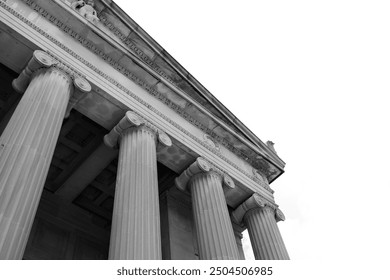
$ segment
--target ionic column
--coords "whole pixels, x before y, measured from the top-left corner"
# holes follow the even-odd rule
[[[265,201],[260,195],[255,193],[235,210],[232,214],[235,221],[239,223],[243,222],[246,227],[247,227],[251,242],[255,257],[258,260],[288,260],[289,258],[288,254],[277,225],[277,221],[284,220],[284,214],[277,208]]]
[[[223,189],[223,181],[226,188],[233,188],[234,184],[231,178],[227,176],[223,177],[211,169],[208,163],[203,158],[198,158],[195,162],[180,175],[175,181],[176,186],[180,189],[184,191],[189,187],[191,194],[194,219],[198,239],[199,255],[200,259],[205,260],[214,260],[239,259],[239,256],[232,226],[228,211]]]
[[[126,115],[112,131],[105,136],[104,140],[107,145],[113,148],[119,140],[119,153],[116,188],[115,195],[110,243],[109,259],[146,260],[159,260],[162,258],[161,251],[161,242],[157,169],[156,148],[157,139],[162,145],[169,146],[173,143],[165,133],[157,133],[152,129],[146,126],[143,120],[134,113],[129,111]]]
[[[54,63],[47,54],[41,51],[35,51],[33,57],[18,78],[13,81],[14,89],[20,92],[25,92],[0,139],[0,259],[21,259],[25,248],[38,205],[59,134],[68,103],[73,90],[72,80],[65,72],[50,66]]]

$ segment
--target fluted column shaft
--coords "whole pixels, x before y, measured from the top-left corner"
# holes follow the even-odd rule
[[[158,189],[156,147],[156,134],[148,128],[143,125],[135,127],[131,127],[123,131],[120,142],[119,156],[116,187],[110,243],[109,259],[133,259],[156,260],[161,259],[161,244]]]
[[[67,74],[55,68],[41,68],[35,72],[29,85],[0,139],[0,259],[21,259],[23,255],[33,221],[52,158],[72,89],[72,81]]]
[[[189,186],[191,191],[193,211],[198,240],[200,259],[207,260],[239,259],[239,256],[231,222],[228,211],[222,187],[222,181],[220,175],[212,171],[208,172],[202,172],[193,176],[189,182]]]
[[[288,260],[289,258],[286,248],[276,222],[275,215],[275,210],[270,207],[266,206],[251,209],[244,215],[244,223],[247,227],[251,242],[254,253],[256,259],[261,260]]]
[[[240,227],[236,224],[232,223],[234,234],[238,251],[239,257],[241,260],[245,260],[245,256],[242,243],[243,234],[242,233],[243,229],[239,228]]]

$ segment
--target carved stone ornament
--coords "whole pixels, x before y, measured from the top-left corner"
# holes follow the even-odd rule
[[[72,9],[73,9],[78,12],[78,13],[89,21],[94,22],[98,22],[99,20],[96,10],[94,9],[95,3],[94,5],[94,1],[90,0],[85,0],[87,1],[80,0],[82,1],[76,1],[71,4]]]
[[[224,174],[223,177],[223,183],[224,187],[231,189],[234,189],[235,188],[235,184],[232,178],[226,174]]]
[[[159,130],[158,133],[158,138],[159,144],[160,142],[163,146],[168,147],[172,146],[172,142],[169,136],[165,133]]]
[[[253,174],[256,179],[260,181],[264,181],[264,179],[260,173],[254,168],[253,167],[252,172]]]
[[[210,135],[206,134],[203,135],[204,143],[206,144],[212,148],[218,151],[220,151],[220,145],[216,142],[214,141]]]
[[[266,143],[268,147],[269,148],[276,154],[277,154],[276,149],[275,151],[274,144],[276,144],[271,141],[267,141]]]
[[[125,115],[126,119],[131,123],[136,126],[138,126],[144,123],[144,120],[139,116],[135,113],[131,111],[127,111]],[[123,129],[127,128],[127,126],[126,125],[121,128]]]
[[[33,59],[37,61],[38,63],[44,67],[49,67],[54,64],[54,62],[52,58],[45,52],[40,50],[36,50],[38,51],[34,51],[33,55]]]
[[[86,93],[91,91],[91,84],[85,79],[81,77],[75,77],[74,82],[75,87],[82,92]]]
[[[204,159],[200,157],[198,158],[197,158],[196,162],[200,169],[204,171],[204,172],[208,172],[210,169],[211,168],[208,162]]]
[[[256,193],[251,197],[253,197],[256,204],[260,207],[265,207],[266,203],[266,201],[257,193]]]
[[[285,220],[285,216],[282,211],[278,208],[277,210],[276,208],[275,215],[276,222],[283,221]]]

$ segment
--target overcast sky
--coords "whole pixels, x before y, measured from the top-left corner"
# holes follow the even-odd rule
[[[390,46],[390,1],[331,1],[263,1],[259,0],[223,1],[198,0],[194,1],[166,0],[117,1],[116,2],[148,33],[250,129],[264,142],[272,140],[279,155],[286,163],[285,173],[270,185],[275,191],[276,201],[286,216],[286,221],[278,223],[291,258],[297,260],[352,260],[364,258],[377,259],[388,258],[390,231],[388,225],[389,216],[390,158],[389,108]]]

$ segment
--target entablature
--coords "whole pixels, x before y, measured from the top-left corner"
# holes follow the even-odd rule
[[[25,55],[30,57],[34,47],[48,51],[57,61],[58,66],[86,77],[91,83],[93,88],[91,93],[76,105],[76,109],[90,117],[105,127],[109,129],[122,117],[125,111],[129,108],[142,115],[157,127],[163,128],[173,138],[174,146],[183,151],[190,161],[199,156],[203,156],[235,179],[241,187],[237,188],[238,195],[233,192],[228,202],[232,206],[237,205],[243,197],[249,196],[251,192],[261,192],[268,200],[273,200],[272,192],[269,188],[267,180],[274,179],[271,167],[273,163],[257,154],[258,162],[263,161],[263,165],[256,166],[247,157],[224,142],[216,140],[215,133],[217,126],[212,130],[192,117],[188,112],[172,101],[179,96],[164,95],[160,84],[168,85],[160,76],[152,79],[143,72],[125,67],[132,67],[131,62],[138,62],[120,42],[113,40],[108,34],[98,34],[102,40],[91,44],[90,40],[100,29],[78,15],[62,1],[38,1],[26,0],[22,1],[10,0],[0,6],[6,9],[25,24],[15,27],[21,35],[29,39],[30,53]],[[213,116],[205,116],[211,121],[219,121],[221,132],[228,139],[229,130],[223,130],[227,125]],[[23,2],[39,14],[30,13],[17,5]],[[165,160],[160,155],[160,160],[179,173],[181,168],[169,164],[169,160]],[[188,96],[191,105],[185,104],[184,109],[193,108],[200,105]],[[64,15],[51,9],[59,8],[66,10],[69,15]],[[122,52],[115,61],[115,56],[106,49]],[[51,14],[61,15],[68,20],[62,22]],[[276,175],[281,174],[280,166],[274,166]],[[31,29],[41,37],[31,35]],[[244,141],[239,144],[248,145],[252,143]],[[50,21],[53,26],[47,26],[46,20]],[[144,64],[140,63],[139,67],[147,68]],[[266,174],[268,178],[264,178],[260,173]],[[75,39],[71,42],[68,35]],[[77,20],[71,20],[73,16]],[[106,44],[111,46],[105,48]]]

